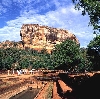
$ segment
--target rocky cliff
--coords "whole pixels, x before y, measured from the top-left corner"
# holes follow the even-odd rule
[[[17,42],[13,41],[6,40],[6,41],[1,42],[0,44],[0,48],[5,48],[3,49],[9,48],[13,48],[24,49],[23,44],[22,46],[22,41]]]
[[[37,24],[23,24],[21,28],[20,33],[21,39],[23,43],[23,47],[26,49],[27,48],[35,49],[36,50],[40,50],[44,48],[48,49],[46,50],[50,52],[53,48],[55,44],[59,44],[63,41],[67,39],[70,39],[74,41],[78,44],[79,44],[79,42],[75,35],[71,33],[66,30],[54,28],[46,26],[42,26]]]
[[[0,43],[0,48],[7,48],[14,47],[22,49],[28,49],[26,48],[31,49],[37,50],[39,51],[43,49],[47,49],[48,52],[51,52],[52,48],[53,50],[54,45],[59,44],[63,41],[67,39],[70,39],[74,41],[78,44],[79,44],[79,42],[75,35],[71,33],[66,30],[54,28],[46,26],[42,26],[37,24],[23,24],[20,31],[21,41],[17,42],[7,40]]]

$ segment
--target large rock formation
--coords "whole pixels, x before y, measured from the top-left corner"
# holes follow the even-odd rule
[[[6,40],[6,41],[1,42],[0,44],[0,48],[5,48],[3,49],[10,48],[14,48],[23,49],[22,41],[17,42],[13,41]]]
[[[63,41],[67,39],[70,39],[74,41],[78,44],[79,44],[79,42],[75,35],[71,33],[66,30],[61,29],[53,28],[47,26],[43,26],[36,24],[23,24],[20,31],[21,40],[22,40],[24,48],[29,48],[37,50],[42,50],[40,49],[46,48],[48,52],[49,51],[50,52],[53,48],[55,44],[59,44]]]

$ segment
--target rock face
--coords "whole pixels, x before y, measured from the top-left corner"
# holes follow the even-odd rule
[[[12,48],[15,47],[13,48],[23,49],[22,41],[17,42],[13,41],[6,40],[6,41],[1,42],[0,44],[0,48],[4,48],[4,49],[8,48]]]
[[[7,40],[0,43],[0,48],[6,48],[15,47],[21,49],[28,49],[26,48],[31,49],[37,50],[39,51],[43,49],[48,49],[46,50],[50,53],[54,46],[54,45],[59,44],[63,41],[67,39],[70,39],[74,41],[78,44],[79,44],[79,42],[75,35],[71,33],[66,30],[54,28],[46,26],[42,26],[37,24],[23,24],[20,31],[21,41],[17,42]]]
[[[23,24],[21,28],[20,33],[21,39],[23,43],[23,47],[26,49],[27,48],[35,49],[36,50],[40,50],[44,48],[47,49],[48,52],[50,52],[53,48],[55,44],[59,44],[63,41],[67,39],[70,39],[74,41],[78,44],[79,44],[79,42],[75,35],[71,33],[70,33],[66,30],[61,29],[53,28],[47,26],[43,26],[36,24]]]

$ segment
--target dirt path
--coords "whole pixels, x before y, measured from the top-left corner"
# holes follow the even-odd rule
[[[19,77],[17,78],[28,78],[34,76],[38,76],[38,74],[32,74],[34,75],[30,74],[23,74],[19,75],[15,74],[14,75],[10,75],[4,74],[6,75],[0,75],[0,79],[6,79]]]

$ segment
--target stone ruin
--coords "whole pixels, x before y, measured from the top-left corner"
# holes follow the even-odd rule
[[[28,48],[36,50],[39,50],[37,51],[44,49],[44,48],[47,49],[48,53],[49,52],[53,49],[54,45],[59,44],[63,41],[67,39],[70,39],[74,41],[78,44],[79,44],[79,42],[75,35],[71,33],[66,30],[54,28],[46,26],[42,26],[37,24],[23,24],[21,28],[20,33],[21,39],[23,43],[23,46],[25,49]]]

